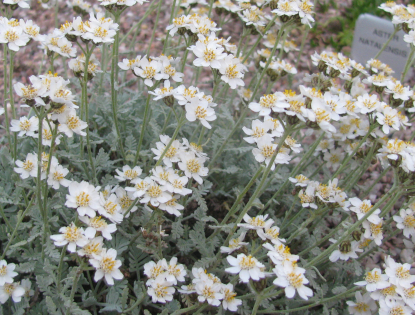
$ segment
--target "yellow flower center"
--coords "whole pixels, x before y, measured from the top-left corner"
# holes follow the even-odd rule
[[[82,236],[81,230],[77,227],[75,226],[69,226],[71,227],[67,227],[64,233],[64,237],[67,241],[71,242],[75,242],[81,238]]]
[[[262,148],[261,153],[265,158],[269,158],[274,154],[275,150],[273,146],[274,145],[266,145]]]
[[[108,199],[104,205],[104,209],[107,210],[105,211],[111,215],[114,215],[116,213],[117,209],[117,204],[109,200]]]
[[[102,39],[103,39],[108,36],[108,32],[105,28],[99,27],[94,30],[94,36],[99,37]]]
[[[365,279],[367,283],[376,283],[380,281],[381,280],[381,276],[379,272],[377,271],[373,271],[375,272],[368,272],[365,278]]]
[[[7,266],[3,265],[5,266],[1,266],[0,269],[0,276],[5,276],[7,273]]]
[[[28,172],[30,172],[34,167],[34,163],[29,160],[26,160],[23,164],[23,169]]]
[[[216,59],[216,54],[214,50],[206,48],[204,52],[203,58],[206,62],[210,62]]]
[[[187,169],[192,173],[198,173],[201,167],[200,162],[195,159],[189,159],[186,163]]]
[[[5,39],[9,42],[13,42],[19,39],[19,35],[13,30],[7,30],[4,35]]]
[[[155,198],[159,197],[162,193],[162,191],[160,187],[161,186],[156,185],[152,185],[152,187],[151,185],[147,192],[148,194],[151,198]]]
[[[171,146],[167,151],[165,155],[165,157],[170,158],[174,157],[177,153],[177,148],[173,146]]]
[[[228,66],[225,71],[225,75],[229,78],[231,79],[235,79],[237,76],[239,72],[236,68],[237,65],[230,65],[232,66]]]
[[[303,284],[303,277],[301,273],[297,274],[293,272],[292,272],[288,274],[287,279],[289,281],[290,285],[294,287],[296,289],[300,288]]]
[[[101,262],[100,265],[101,269],[105,272],[103,273],[111,273],[115,267],[116,261],[110,257],[104,257]]]
[[[73,130],[79,127],[80,125],[79,117],[72,115],[67,118],[67,122],[66,123],[69,129]]]
[[[90,201],[90,197],[89,194],[85,193],[86,192],[81,192],[80,194],[76,196],[76,203],[78,207],[86,207],[88,206]]]

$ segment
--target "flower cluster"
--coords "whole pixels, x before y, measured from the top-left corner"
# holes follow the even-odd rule
[[[355,285],[365,287],[367,292],[363,297],[360,293],[356,293],[356,297],[357,303],[352,302],[348,302],[350,314],[362,314],[361,311],[365,308],[369,314],[373,314],[372,311],[377,311],[377,306],[375,301],[377,301],[379,306],[379,314],[411,314],[415,309],[415,287],[412,282],[415,282],[415,276],[411,274],[411,268],[410,264],[405,264],[397,263],[392,257],[387,256],[385,260],[385,273],[383,274],[380,268],[376,268],[366,273],[364,281],[355,282]]]
[[[9,49],[16,52],[22,47],[26,46],[29,42],[32,39],[36,41],[44,41],[44,36],[39,33],[40,28],[30,20],[26,21],[22,19],[18,20],[14,19],[8,19],[2,16],[0,19],[0,43],[7,44]],[[20,1],[19,4],[27,3],[23,1]]]
[[[182,286],[179,292],[183,294],[189,294],[196,293],[198,301],[202,303],[206,302],[211,305],[216,306],[222,305],[223,309],[235,312],[237,311],[238,306],[242,304],[242,300],[236,298],[237,294],[235,293],[233,285],[231,283],[223,284],[219,278],[212,273],[208,273],[202,268],[194,268],[192,270],[193,279],[191,284],[186,286]]]
[[[12,263],[8,263],[4,260],[0,260],[0,303],[4,305],[11,296],[13,302],[17,303],[20,302],[23,296],[33,296],[34,292],[31,288],[31,283],[29,279],[25,279],[20,282],[14,282],[14,278],[19,274],[14,271],[16,265]]]
[[[163,156],[162,160],[165,166],[157,166],[150,170],[149,176],[142,178],[139,177],[142,172],[140,168],[136,167],[131,170],[128,166],[124,166],[122,171],[117,171],[119,175],[117,180],[122,181],[127,180],[135,186],[124,188],[130,193],[133,198],[137,198],[140,203],[148,205],[153,208],[157,208],[177,216],[181,215],[180,210],[184,210],[184,206],[179,203],[181,197],[193,193],[186,185],[190,188],[191,178],[200,184],[204,183],[202,177],[207,176],[208,172],[207,168],[203,166],[207,158],[200,147],[183,139],[182,143],[167,136],[161,134],[160,138],[161,142],[156,143],[156,148],[151,148],[155,155],[155,159],[159,161]],[[179,167],[176,170],[175,166]]]
[[[165,303],[169,301],[172,301],[175,290],[174,285],[177,285],[178,282],[184,282],[187,274],[184,265],[177,263],[177,257],[172,257],[168,264],[166,259],[159,260],[156,264],[153,260],[149,262],[144,265],[144,274],[149,278],[146,283],[148,288],[147,292],[149,296],[151,296],[153,303]]]

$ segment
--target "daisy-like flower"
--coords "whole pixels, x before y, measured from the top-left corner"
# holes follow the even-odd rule
[[[13,27],[8,24],[5,24],[0,30],[0,43],[8,44],[8,48],[13,51],[17,52],[20,48],[20,47],[24,46],[29,42],[30,38],[26,33],[24,33],[22,28],[20,27]]]
[[[388,106],[381,111],[382,112],[377,112],[376,115],[377,119],[376,119],[379,124],[382,125],[382,130],[385,134],[389,134],[391,129],[392,128],[398,131],[400,127],[400,123],[397,110]]]
[[[106,198],[102,198],[102,205],[103,206],[98,209],[99,214],[107,218],[111,221],[115,223],[119,223],[123,220],[123,216],[121,213],[121,206],[119,205],[117,196],[115,194],[111,194]]]
[[[177,285],[177,282],[183,282],[185,281],[185,277],[187,274],[186,269],[185,271],[184,265],[181,264],[177,264],[177,257],[172,257],[168,265],[165,259],[163,259],[165,263],[165,269],[166,271],[164,275],[165,276],[167,281],[171,282],[175,285]]]
[[[166,202],[162,203],[160,203],[159,208],[169,213],[169,214],[173,214],[176,216],[181,216],[181,214],[180,210],[184,210],[184,206],[178,203],[177,201],[180,200],[181,195],[174,195],[170,197],[172,198]]]
[[[65,179],[65,177],[69,172],[69,170],[65,168],[61,165],[57,165],[55,166],[51,165],[50,171],[49,173],[47,182],[50,187],[51,185],[53,189],[59,189],[60,185],[65,186],[63,187],[68,187],[71,182],[69,180]]]
[[[364,200],[363,201],[356,197],[352,197],[354,198],[349,198],[349,200],[352,206],[349,209],[357,214],[357,216],[359,220],[364,217],[364,215],[372,209],[371,201],[366,199]],[[372,223],[377,224],[381,222],[381,220],[379,217],[380,211],[381,213],[380,209],[376,209],[367,219],[368,221]]]
[[[282,243],[280,242],[285,242],[285,239],[279,238],[280,232],[279,234],[280,228],[276,226],[272,226],[273,223],[269,222],[265,224],[264,230],[260,229],[257,230],[257,233],[260,238],[265,241],[265,240],[269,240],[274,244],[278,245]]]
[[[18,167],[14,168],[14,171],[19,174],[22,179],[25,179],[29,177],[29,176],[33,177],[37,177],[38,169],[38,158],[37,154],[28,153],[28,154],[24,162],[17,160],[15,162]]]
[[[158,277],[152,282],[147,290],[148,295],[151,296],[153,304],[154,303],[165,303],[171,301],[172,301],[175,290],[173,286],[173,282],[169,281],[168,282],[164,276],[165,275],[161,275]]]
[[[242,304],[242,300],[234,298],[238,295],[234,292],[234,290],[233,286],[230,282],[229,284],[223,284],[222,287],[223,298],[222,303],[224,310],[229,310],[233,312],[237,311],[238,306]]]
[[[229,242],[229,247],[221,246],[220,248],[220,252],[230,254],[236,250],[240,249],[243,246],[245,246],[249,244],[248,242],[243,242],[244,238],[245,238],[246,232],[242,232],[238,238],[231,239]]]
[[[162,88],[156,88],[153,93],[153,91],[149,91],[149,95],[150,94],[157,96],[152,100],[158,100],[163,99],[167,102],[170,98],[171,99],[174,101],[174,96],[175,92],[172,86],[171,85],[169,80],[165,80],[164,83],[164,87]],[[166,103],[166,105],[170,105],[174,103],[173,102],[171,103]]]
[[[23,279],[21,282],[21,287],[25,290],[25,294],[23,295],[28,298],[29,298],[34,295],[34,291],[35,290],[31,289],[32,284],[30,280],[28,279]]]
[[[115,249],[103,249],[99,255],[94,255],[93,253],[93,258],[89,260],[90,264],[96,269],[94,279],[96,282],[103,278],[105,278],[106,283],[109,285],[114,285],[114,279],[119,280],[123,279],[123,275],[118,268],[122,265],[120,260],[116,260],[117,252]]]
[[[378,109],[380,105],[380,104],[376,95],[377,94],[374,94],[370,95],[367,93],[362,96],[358,96],[356,103],[355,101],[355,106],[360,109],[360,113],[365,114],[370,113]]]
[[[256,119],[252,121],[252,129],[249,129],[245,127],[242,128],[243,130],[249,137],[244,137],[243,139],[249,143],[251,143],[251,144],[256,142],[260,139],[266,134],[273,128],[273,122],[269,120],[263,122],[258,119]]]
[[[307,177],[301,174],[299,175],[298,175],[293,178],[291,177],[289,178],[290,182],[291,182],[295,184],[295,186],[306,187],[310,181]]]
[[[13,278],[19,274],[13,270],[16,268],[15,264],[12,263],[8,264],[7,263],[5,260],[1,260],[0,263],[0,286],[4,285],[6,283],[13,283]]]
[[[121,69],[126,71],[128,70],[132,70],[136,67],[140,67],[140,62],[142,57],[143,56],[139,55],[134,59],[132,59],[130,60],[125,58],[122,62],[119,62],[118,65]]]
[[[11,124],[10,131],[17,132],[19,132],[17,137],[21,137],[25,135],[27,136],[36,137],[36,133],[38,129],[39,120],[36,116],[32,116],[32,117],[28,119],[25,115],[18,120],[11,120]]]
[[[225,269],[225,271],[234,274],[238,274],[241,281],[245,283],[248,283],[250,279],[256,280],[260,280],[261,278],[265,278],[265,274],[263,271],[266,266],[261,263],[254,257],[250,255],[246,257],[246,255],[242,253],[238,254],[236,258],[232,256],[227,256],[227,260],[231,267]]]
[[[243,218],[243,220],[247,223],[240,223],[239,222],[238,227],[242,227],[246,229],[250,229],[257,230],[264,229],[267,225],[269,226],[273,224],[275,220],[271,219],[267,220],[268,216],[268,214],[264,215],[259,215],[255,217],[251,217],[247,214],[245,214]]]
[[[397,223],[397,227],[402,230],[403,230],[403,235],[408,238],[415,235],[415,222],[414,211],[411,209],[401,209],[399,213],[399,217],[398,215],[393,216],[394,221]]]
[[[3,304],[11,297],[12,297],[13,302],[17,303],[21,301],[22,296],[26,295],[25,294],[25,289],[18,283],[6,283],[2,286],[0,286],[0,303]]]
[[[69,195],[66,195],[66,201],[65,205],[70,208],[76,208],[79,214],[79,215],[83,216],[87,215],[92,218],[96,216],[96,211],[102,208],[100,196],[96,188],[92,185],[85,181],[80,182],[82,183],[75,182],[71,182],[68,187],[69,191]]]
[[[367,272],[366,276],[364,281],[360,281],[355,283],[355,285],[360,286],[366,286],[366,291],[371,292],[387,288],[390,284],[388,281],[388,276],[384,274],[383,275],[381,271],[379,268],[375,268],[371,271]]]
[[[410,288],[412,283],[415,281],[415,276],[410,274],[410,270],[411,266],[410,264],[403,264],[397,263],[389,256],[385,260],[386,266],[385,273],[389,278],[389,282],[399,287],[400,286],[404,288]]]
[[[15,5],[17,4],[20,8],[30,8],[29,4],[26,2],[29,0],[3,0],[3,2],[4,4]]]
[[[410,315],[412,314],[412,310],[410,307],[406,306],[404,302],[400,300],[392,300],[388,301],[384,300],[380,300],[379,302],[380,306],[379,311],[379,315],[389,315],[393,314],[406,315]]]
[[[100,255],[102,251],[103,247],[103,238],[102,236],[98,236],[88,241],[88,242],[84,247],[77,251],[78,255],[82,257],[85,256],[89,258],[93,258],[93,254],[98,255]]]
[[[144,274],[149,278],[146,283],[147,286],[150,286],[155,280],[157,278],[161,275],[165,278],[165,274],[167,266],[165,259],[161,260],[160,260],[156,263],[153,261],[147,262],[149,263],[144,264]]]
[[[219,70],[222,75],[221,80],[229,84],[231,89],[235,89],[239,86],[244,86],[245,84],[243,80],[244,74],[247,70],[246,66],[242,64],[240,59],[236,58],[232,55],[228,55],[223,59],[220,60],[221,66]]]
[[[299,296],[305,300],[308,300],[309,297],[313,296],[313,291],[304,285],[309,283],[308,279],[304,278],[305,269],[298,267],[296,263],[289,264],[281,265],[273,269],[277,277],[273,282],[276,286],[284,287],[287,298],[293,298],[296,292],[300,295]]]
[[[133,180],[142,174],[142,170],[139,166],[135,166],[132,170],[130,166],[126,165],[124,165],[121,171],[117,169],[116,171],[118,175],[115,175],[114,178],[116,178],[121,182],[127,180]]]
[[[198,295],[198,300],[202,303],[206,301],[211,305],[215,306],[219,306],[220,304],[220,300],[222,300],[225,294],[221,293],[222,289],[222,284],[220,283],[215,282],[207,277],[208,276],[205,276],[199,281],[195,284],[195,290]]]
[[[172,197],[167,191],[166,193],[167,188],[164,186],[159,185],[158,183],[153,180],[148,178],[147,180],[148,186],[141,199],[140,202],[144,204],[149,203],[155,207],[157,207],[161,204],[165,203],[172,199]]]
[[[174,173],[170,173],[168,178],[168,182],[166,184],[167,190],[173,194],[179,194],[184,196],[192,193],[192,190],[191,190],[185,187],[188,182],[188,178],[185,176],[179,176],[178,174]]]
[[[54,242],[55,246],[63,246],[67,245],[67,250],[72,253],[76,251],[76,246],[83,247],[88,243],[88,239],[85,237],[84,230],[78,227],[72,222],[71,225],[66,227],[61,227],[58,231],[62,234],[51,235],[50,237]]]
[[[208,168],[203,166],[204,162],[206,161],[206,157],[196,157],[196,154],[193,152],[186,152],[181,154],[181,162],[178,163],[179,168],[184,172],[186,177],[192,178],[201,185],[203,182],[202,176],[203,177],[208,175]]]
[[[67,135],[68,137],[72,137],[74,133],[75,133],[81,136],[86,136],[86,132],[82,130],[86,128],[87,128],[88,124],[80,119],[76,114],[72,113],[67,115],[65,120],[58,126],[58,131],[63,133]]]
[[[270,162],[273,155],[277,148],[277,145],[272,142],[273,140],[269,134],[265,134],[262,138],[258,140],[257,144],[258,148],[253,148],[252,152],[256,160],[261,163],[264,162],[267,167]],[[276,157],[271,167],[271,171],[275,169],[275,164],[277,163],[284,164],[288,164],[290,159],[289,155],[284,152],[282,147],[276,156]]]
[[[356,292],[355,295],[356,302],[350,301],[346,302],[348,306],[348,310],[350,314],[361,315],[372,315],[374,311],[378,310],[377,309],[377,306],[375,301],[370,297],[370,293],[366,293],[362,296],[362,292]]]
[[[95,238],[97,232],[100,232],[103,237],[108,240],[111,240],[112,238],[111,234],[115,232],[117,229],[115,224],[108,224],[105,220],[100,217],[88,218],[90,217],[85,216],[81,216],[79,217],[81,221],[88,225],[88,228],[85,229],[85,236],[91,239]]]
[[[209,106],[208,102],[206,100],[194,99],[189,103],[188,102],[185,106],[186,112],[186,118],[187,120],[192,122],[196,120],[199,120],[202,124],[204,126],[209,129],[211,129],[211,126],[208,121],[212,121],[216,120],[217,117],[213,108]]]
[[[140,66],[133,69],[134,73],[139,77],[143,78],[144,80],[144,84],[148,86],[148,87],[152,87],[154,84],[153,80],[159,80],[163,77],[161,73],[160,74],[161,68],[162,66],[160,62],[156,60],[153,60],[149,61],[145,55],[141,60],[140,62]]]
[[[210,67],[216,69],[221,69],[221,64],[220,60],[225,58],[227,56],[224,52],[224,48],[216,42],[216,34],[212,33],[208,38],[203,35],[199,34],[198,36],[199,40],[197,41],[195,45],[189,47],[188,49],[192,51],[197,57],[193,62],[194,65],[198,67]]]
[[[368,221],[363,221],[362,226],[365,230],[364,236],[366,239],[370,239],[375,241],[375,242],[379,247],[382,243],[383,237],[382,227],[383,223],[383,218],[379,223],[375,224]]]
[[[165,154],[163,158],[163,163],[168,167],[172,167],[173,163],[179,162],[181,160],[180,156],[182,152],[183,148],[182,144],[177,140],[174,140],[169,148]],[[160,142],[156,142],[156,148],[151,149],[155,155],[154,159],[158,161],[166,148],[171,139],[169,136],[165,135],[160,135]]]
[[[259,112],[260,117],[261,116],[266,116],[270,115],[271,111],[271,110],[275,112],[283,112],[285,108],[289,107],[289,105],[286,101],[286,98],[284,94],[280,92],[277,92],[273,94],[268,94],[261,97],[259,103],[257,103],[253,102],[249,104],[249,108],[253,111],[255,112]]]

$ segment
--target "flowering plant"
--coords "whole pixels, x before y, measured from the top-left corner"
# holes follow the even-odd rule
[[[321,51],[304,57],[308,31],[315,21],[314,4],[308,0],[209,0],[98,0],[95,6],[83,0],[71,0],[63,5],[75,15],[46,35],[33,21],[19,17],[33,4],[25,0],[3,0],[0,32],[4,61],[4,130],[0,152],[0,238],[2,246],[0,261],[0,311],[5,314],[206,314],[277,314],[306,312],[310,314],[356,314],[412,314],[415,310],[415,277],[412,269],[415,238],[415,146],[411,127],[415,110],[415,91],[403,82],[415,55],[415,7],[386,2],[379,8],[390,14],[396,31],[403,30],[412,51],[399,81],[390,67],[377,59],[388,44],[364,66],[340,53]],[[45,55],[38,73],[15,82],[15,62],[36,41]],[[145,49],[137,48],[136,38],[144,21],[155,14],[154,26]],[[54,6],[57,26],[62,2],[49,0],[37,5],[47,11]],[[144,14],[127,32],[124,23],[135,9]],[[162,25],[162,34],[156,42],[161,12],[170,12],[168,25]],[[384,176],[393,176],[393,182],[381,193],[377,186]],[[310,60],[312,74],[305,74],[298,60]],[[304,34],[298,49],[293,39],[299,30]],[[231,24],[239,25],[231,37],[225,38]],[[396,241],[401,252],[386,246],[390,240]]]

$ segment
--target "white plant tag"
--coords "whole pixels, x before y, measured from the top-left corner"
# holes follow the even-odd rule
[[[379,52],[385,42],[387,41],[394,31],[394,27],[391,21],[368,14],[363,14],[359,16],[356,24],[352,49],[351,58],[364,65]],[[392,75],[399,80],[404,69],[405,65],[410,52],[410,48],[408,43],[404,42],[403,37],[406,34],[402,31],[399,31],[392,39],[389,44],[378,58],[378,59],[387,64],[396,72]]]

